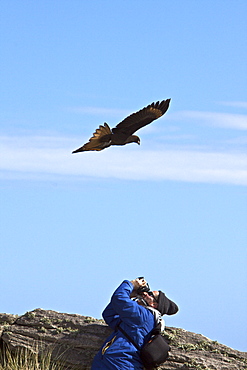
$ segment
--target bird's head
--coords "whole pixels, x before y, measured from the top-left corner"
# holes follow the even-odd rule
[[[138,144],[139,146],[140,144],[140,138],[136,135],[132,135],[128,138],[128,142],[130,143],[134,142]]]
[[[124,145],[127,144],[135,142],[136,143],[139,145],[140,145],[140,138],[136,135],[132,135],[128,137],[124,144]]]

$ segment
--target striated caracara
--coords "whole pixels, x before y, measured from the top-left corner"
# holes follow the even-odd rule
[[[134,142],[140,145],[140,139],[137,135],[133,135],[136,131],[162,116],[168,109],[171,98],[160,102],[153,103],[135,113],[131,114],[122,121],[114,128],[111,130],[107,123],[104,123],[104,125],[100,125],[93,134],[89,141],[79,148],[73,151],[72,153],[87,151],[100,151],[112,145],[123,145]]]

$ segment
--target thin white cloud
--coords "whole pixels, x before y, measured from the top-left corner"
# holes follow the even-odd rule
[[[211,125],[224,128],[228,128],[240,130],[247,130],[247,115],[239,114],[222,113],[214,112],[191,111],[179,111],[181,112],[173,113],[170,117],[171,119],[182,120],[196,120],[200,122],[206,123],[207,125]]]
[[[76,139],[45,137],[2,137],[1,141],[0,158],[0,171],[2,179],[34,178],[43,179],[51,178],[80,180],[84,178],[112,178],[134,180],[170,180],[192,182],[217,183],[247,185],[247,155],[240,153],[224,153],[199,150],[179,149],[171,149],[145,150],[139,146],[134,147],[128,146],[119,148],[113,147],[101,152],[90,152],[71,155],[71,151],[75,148]]]
[[[238,137],[238,136],[231,139],[226,140],[225,143],[228,144],[235,145],[235,147],[237,146],[241,147],[239,146],[247,146],[247,136],[242,136]]]
[[[202,122],[202,123],[219,127],[240,130],[247,130],[247,114],[237,114],[220,112],[198,111],[179,111],[170,113],[160,119],[167,119],[167,122],[175,120],[185,120]],[[102,121],[107,121],[111,117],[118,117],[119,120],[121,120],[132,113],[131,111],[118,109],[97,107],[70,107],[69,110],[75,112],[85,114],[94,115],[98,115],[102,117]],[[247,102],[221,102],[221,104],[231,106],[238,107],[247,108]],[[155,125],[149,125],[142,129],[143,134],[147,133],[152,132],[159,129],[160,125],[156,127]]]
[[[218,103],[225,106],[229,106],[238,108],[242,108],[247,109],[247,102],[243,101],[222,101]]]

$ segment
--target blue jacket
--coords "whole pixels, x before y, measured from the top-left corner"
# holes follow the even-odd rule
[[[106,322],[114,331],[106,340],[100,350],[94,358],[91,370],[109,369],[128,370],[133,369],[138,370],[142,370],[143,366],[137,349],[135,347],[124,335],[121,331],[115,329],[120,322],[120,325],[124,330],[134,341],[140,348],[149,338],[151,332],[155,325],[154,315],[147,309],[129,298],[133,288],[131,281],[125,280],[114,292],[110,302],[103,312],[103,317]]]

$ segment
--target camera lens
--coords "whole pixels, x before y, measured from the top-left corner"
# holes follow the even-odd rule
[[[137,293],[148,292],[150,291],[150,288],[147,282],[146,286],[142,287],[140,287],[137,289]]]

